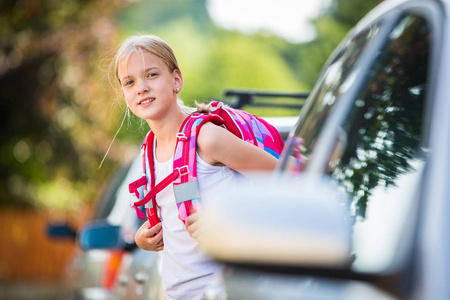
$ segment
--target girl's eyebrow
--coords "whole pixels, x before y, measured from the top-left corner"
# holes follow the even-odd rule
[[[156,66],[151,66],[153,67],[146,68],[144,71],[144,73],[146,73],[153,70],[157,70],[160,69]],[[133,77],[132,75],[128,75],[126,76],[121,79],[121,82],[123,82],[128,79]]]
[[[158,70],[159,68],[155,66],[153,66],[145,69],[145,73],[149,72],[150,71],[155,69]]]
[[[127,76],[123,77],[120,81],[121,82],[123,82],[132,77],[133,76]]]

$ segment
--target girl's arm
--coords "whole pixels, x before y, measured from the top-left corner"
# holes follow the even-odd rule
[[[244,174],[254,171],[274,171],[277,161],[277,159],[263,150],[251,144],[240,139],[225,129],[208,122],[201,129],[197,141],[197,150],[202,159],[212,165],[224,165],[240,173]],[[201,223],[200,213],[194,213],[186,218],[185,223],[186,228],[191,237],[198,240],[201,239],[200,229],[202,224]]]
[[[202,126],[197,139],[197,150],[202,159],[212,165],[218,165],[222,164],[236,171],[245,175],[246,172],[258,171],[273,171],[278,160],[270,154],[259,148],[247,142],[240,139],[225,129],[212,123],[208,123]]]

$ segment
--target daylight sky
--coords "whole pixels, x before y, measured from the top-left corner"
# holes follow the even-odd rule
[[[330,0],[208,0],[208,10],[215,23],[220,26],[229,29],[239,30],[246,33],[251,33],[260,30],[267,30],[286,39],[287,40],[294,43],[305,42],[314,38],[315,33],[313,27],[308,23],[310,19],[314,18]]]

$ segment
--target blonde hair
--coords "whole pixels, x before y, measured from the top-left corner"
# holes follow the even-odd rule
[[[117,81],[121,84],[118,74],[119,65],[124,59],[126,62],[133,53],[138,52],[147,51],[161,58],[168,67],[170,72],[172,73],[176,70],[181,71],[174,53],[171,47],[164,41],[158,37],[153,35],[134,35],[136,36],[131,36],[123,41],[116,53],[113,61],[110,65],[111,68],[114,67],[114,73]],[[177,103],[180,110],[184,113],[189,115],[195,113],[210,113],[210,104],[199,103],[195,102],[196,108],[184,105],[183,101],[177,97]],[[128,107],[127,110],[118,129],[111,142],[98,168],[102,168],[101,167],[109,152],[113,143],[121,129],[129,113]],[[110,76],[110,82],[112,82],[112,76]]]
[[[115,75],[120,84],[120,80],[118,76],[118,70],[120,62],[124,59],[126,60],[134,53],[138,51],[146,51],[155,55],[161,58],[169,68],[170,72],[177,70],[181,71],[174,53],[171,47],[164,41],[158,37],[153,35],[137,35],[129,37],[123,41],[115,56],[114,61],[114,65]]]
[[[175,55],[171,47],[164,41],[158,37],[153,35],[135,35],[129,37],[123,41],[114,58],[114,68],[115,76],[119,83],[121,83],[118,74],[119,65],[121,61],[126,60],[134,53],[140,51],[146,51],[155,55],[162,59],[169,69],[171,73],[177,70],[181,72]],[[177,103],[180,109],[183,113],[190,114],[196,112],[196,108],[185,106],[183,101],[177,97]]]

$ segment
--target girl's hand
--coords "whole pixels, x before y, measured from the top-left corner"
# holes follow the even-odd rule
[[[137,245],[141,248],[145,250],[152,251],[160,251],[164,249],[164,246],[162,232],[162,223],[159,223],[151,228],[147,228],[149,227],[148,220],[140,227],[136,233],[135,237],[135,241]]]
[[[199,212],[195,211],[194,213],[189,216],[185,219],[185,225],[188,232],[190,236],[198,241],[201,236],[201,229],[200,231],[201,225],[201,215]]]

